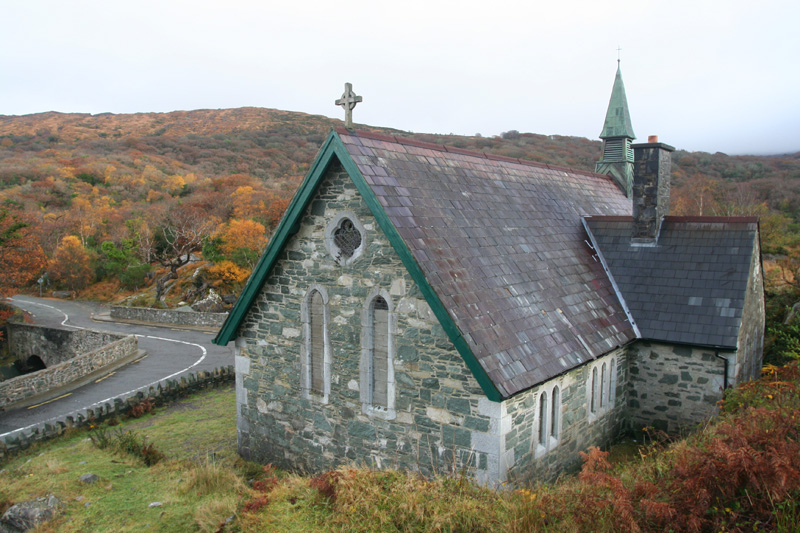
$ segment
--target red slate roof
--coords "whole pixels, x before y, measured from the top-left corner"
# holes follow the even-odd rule
[[[634,339],[634,332],[600,262],[595,258],[581,221],[584,215],[629,215],[632,205],[607,176],[372,133],[337,130],[342,142],[478,361],[502,395],[506,398],[584,363]]]

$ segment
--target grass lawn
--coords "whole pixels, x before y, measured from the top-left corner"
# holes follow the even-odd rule
[[[0,466],[0,513],[13,504],[53,494],[63,502],[59,514],[36,531],[59,532],[114,531],[249,531],[468,531],[472,532],[585,531],[799,531],[800,513],[800,366],[793,364],[782,368],[770,367],[761,380],[743,385],[727,395],[719,417],[684,439],[650,444],[644,448],[631,441],[619,445],[613,454],[590,448],[581,473],[558,482],[496,491],[478,486],[463,477],[424,478],[414,473],[345,467],[310,478],[242,461],[236,453],[235,393],[232,387],[203,392],[136,419],[73,433],[32,447]],[[96,473],[99,481],[89,484],[79,481],[82,474]]]

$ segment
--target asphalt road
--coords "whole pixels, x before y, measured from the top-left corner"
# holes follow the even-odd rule
[[[15,296],[12,304],[34,314],[36,323],[49,326],[65,326],[137,335],[140,349],[146,351],[148,355],[98,379],[94,382],[74,390],[61,396],[30,407],[0,413],[0,439],[23,431],[28,432],[46,422],[52,423],[121,396],[129,396],[141,389],[145,390],[167,379],[175,379],[192,372],[233,365],[234,359],[232,346],[220,347],[211,343],[214,333],[101,321],[97,321],[93,317],[108,314],[108,306],[94,302],[43,299],[25,296]]]

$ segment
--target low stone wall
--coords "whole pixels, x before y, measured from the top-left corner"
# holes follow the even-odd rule
[[[97,404],[43,424],[27,432],[19,432],[0,440],[0,463],[18,451],[26,448],[35,442],[57,437],[70,428],[96,424],[106,419],[127,416],[132,407],[149,398],[153,400],[155,406],[160,406],[206,389],[228,386],[234,382],[235,372],[232,366],[218,368],[212,371],[193,373],[176,380],[169,380],[154,386],[146,386],[129,396],[121,396],[101,404]]]
[[[111,318],[115,319],[162,323],[168,324],[216,327],[220,327],[228,316],[228,313],[213,313],[181,311],[165,309],[145,308],[134,307],[112,306],[110,313]]]
[[[116,340],[101,347],[76,356],[68,360],[39,371],[14,378],[0,383],[0,408],[5,408],[30,398],[73,383],[108,365],[138,353],[138,339],[134,336],[127,336],[115,335]]]
[[[71,360],[80,355],[93,351],[123,338],[123,335],[86,329],[61,328],[15,322],[8,322],[7,329],[9,338],[8,343],[10,355],[25,363],[30,357],[35,355],[39,357],[48,369],[58,364]]]

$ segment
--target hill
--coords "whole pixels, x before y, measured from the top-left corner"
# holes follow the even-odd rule
[[[120,115],[44,113],[22,116],[0,116],[0,211],[0,233],[20,223],[28,225],[16,241],[28,243],[10,263],[20,265],[19,257],[46,257],[48,264],[45,285],[79,291],[97,281],[112,280],[131,290],[156,283],[155,301],[162,305],[202,293],[211,286],[224,293],[235,293],[242,286],[288,202],[331,128],[342,122],[322,116],[260,108],[242,108]],[[785,307],[800,299],[800,153],[766,157],[684,152],[679,150],[673,155],[672,215],[760,215],[763,251],[778,255],[779,262],[769,266],[768,291],[790,289],[790,294],[778,304],[773,317],[781,321]],[[357,127],[471,150],[593,171],[602,143],[582,138],[508,131],[492,137],[421,134],[361,125]],[[172,295],[168,286],[187,258],[200,250],[214,265],[204,270],[194,290]],[[13,276],[19,280],[36,280],[42,274],[39,268]]]

